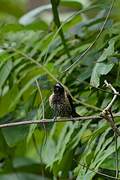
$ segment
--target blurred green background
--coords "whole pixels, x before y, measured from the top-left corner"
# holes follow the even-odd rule
[[[29,0],[1,0],[0,3],[0,124],[17,121],[32,120],[39,120],[43,118],[53,118],[53,113],[49,106],[48,99],[52,91],[54,85],[58,80],[67,87],[74,98],[74,102],[76,106],[76,110],[81,116],[95,115],[101,112],[104,107],[111,101],[113,95],[103,86],[105,78],[109,82],[120,92],[120,17],[120,1],[102,0],[53,0],[49,1]],[[28,125],[16,127],[0,129],[0,180],[17,180],[58,179],[97,180],[114,179],[116,172],[116,153],[118,152],[117,162],[119,167],[120,149],[120,137],[117,138],[117,148],[113,132],[108,124],[104,119],[100,120],[91,120],[87,121],[71,122],[40,124],[42,125]],[[113,113],[119,113],[120,109],[120,102],[119,95],[112,108]],[[83,53],[91,46],[103,26],[103,29],[99,38],[95,42],[94,46],[83,56]],[[120,118],[118,116],[115,121],[119,129],[120,122]],[[111,7],[111,12],[104,26],[103,25]]]

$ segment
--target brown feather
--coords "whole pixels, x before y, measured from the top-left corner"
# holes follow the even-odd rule
[[[64,90],[60,91],[59,90],[59,89],[56,90],[58,91],[53,92],[53,93],[49,98],[49,103],[51,107],[54,111],[57,111],[57,116],[64,117],[76,117],[80,116],[75,112],[75,110],[71,96]],[[57,88],[60,88],[58,85],[57,84]],[[61,86],[62,89],[63,87]]]

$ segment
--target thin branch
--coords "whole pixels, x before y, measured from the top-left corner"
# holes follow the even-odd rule
[[[119,162],[118,149],[118,140],[117,142],[118,138],[118,137],[116,133],[114,132],[115,141],[115,145],[116,157],[116,163],[115,161],[116,169],[116,178],[120,177],[119,176]],[[112,110],[109,111],[113,122],[115,123],[113,115],[111,111]]]
[[[113,104],[117,97],[117,94],[119,94],[119,92],[117,92],[115,88],[109,83],[105,80],[104,82],[105,82],[106,87],[110,88],[114,93],[114,95],[111,101],[103,110],[101,114],[101,116],[105,118],[109,123],[113,130],[116,134],[118,136],[120,136],[120,131],[115,124],[115,122],[113,120],[113,116],[111,110]]]
[[[43,119],[39,120],[31,120],[19,121],[10,123],[0,124],[0,128],[4,128],[17,126],[26,125],[34,124],[53,123],[53,119]],[[92,120],[90,119],[94,120],[99,119],[103,119],[103,117],[99,114],[95,116],[85,116],[73,118],[62,118],[62,119],[58,117],[56,123],[64,122],[68,122],[73,121],[71,122],[75,121],[79,121]],[[112,116],[114,117],[120,117],[120,113],[117,113]]]
[[[60,26],[57,30],[53,36],[53,37],[45,53],[45,55],[43,61],[43,63],[44,61],[46,65],[47,60],[47,56],[50,48],[53,43],[59,32],[64,26],[66,23],[70,22],[73,18],[74,17],[78,15],[86,12],[90,10],[93,10],[98,7],[97,5],[93,5],[93,6],[88,7],[84,9],[80,9],[80,10],[74,13],[70,16],[63,22],[62,22]],[[73,58],[69,59],[72,60],[73,60]]]
[[[70,66],[66,68],[64,72],[68,71],[71,67],[78,63],[80,59],[84,57],[95,44],[97,40],[98,40],[102,33],[107,22],[113,7],[115,0],[112,0],[112,2],[106,17],[104,22],[100,30],[95,39],[92,43],[80,56],[75,62],[74,60],[74,63],[70,65]]]
[[[94,168],[88,168],[88,165],[83,164],[82,165],[79,161],[78,164],[84,168],[85,168],[95,173],[103,176],[111,179],[120,180],[120,178],[117,178],[113,176],[108,175],[93,169]],[[76,163],[78,162],[74,159],[73,159]]]
[[[42,118],[44,119],[45,118],[44,115],[45,115],[44,111],[45,113],[44,109],[44,105],[42,93],[39,85],[38,80],[36,80],[36,83],[39,95],[41,100],[41,104],[38,109],[39,112],[41,106],[42,104]],[[42,141],[41,148],[40,147],[40,151],[39,153],[39,149],[37,145],[35,134],[33,134],[33,142],[37,153],[40,159],[40,163],[43,164],[42,157],[42,152],[43,142],[45,141]],[[44,171],[43,167],[41,168],[42,172],[42,176],[44,176]],[[43,122],[43,127],[46,132],[46,129],[44,124]],[[43,138],[44,139],[44,135]]]
[[[116,178],[120,177],[119,176],[119,161],[118,148],[118,141],[117,140],[118,136],[114,133],[115,137],[115,144],[116,158]]]
[[[41,164],[43,164],[42,155],[43,148],[47,141],[47,132],[46,128],[45,123],[42,124],[44,129],[44,134],[42,140],[40,151],[41,152],[37,154],[41,157],[40,158]],[[39,85],[38,80],[36,80],[36,83],[38,90],[41,101],[42,107],[42,118],[45,119],[45,111],[43,98],[40,86]],[[42,174],[44,178],[44,170],[42,166]],[[36,145],[37,150],[38,148],[36,143]],[[39,152],[39,150],[36,151]]]
[[[105,110],[110,110],[113,104],[116,99],[118,94],[120,93],[118,92],[117,92],[115,88],[109,83],[105,80],[104,82],[105,82],[106,87],[110,88],[114,93],[113,99],[111,101],[104,110],[107,111]]]
[[[42,93],[39,85],[38,80],[36,80],[36,83],[39,95],[41,100],[42,108],[42,117],[44,120],[45,116],[45,111],[43,99]]]
[[[93,109],[97,111],[101,111],[103,110],[95,106],[84,102],[75,98],[74,99],[70,92],[67,88],[65,88],[67,87],[62,84],[62,82],[61,82],[48,70],[45,66],[41,64],[33,58],[29,56],[23,52],[17,49],[12,47],[13,48],[8,49],[1,47],[8,52],[11,51],[15,52],[20,55],[26,58],[26,60],[30,60],[31,62],[35,64],[39,67],[43,69],[51,78],[57,82],[58,82],[63,85],[64,88],[68,91],[74,101],[79,103],[89,108]]]
[[[89,86],[97,90],[99,90],[106,93],[114,95],[114,92],[110,92],[104,89],[97,87],[96,87],[92,85],[86,81],[82,81],[82,83],[78,78],[77,81],[81,83]],[[119,92],[117,95],[120,96]]]

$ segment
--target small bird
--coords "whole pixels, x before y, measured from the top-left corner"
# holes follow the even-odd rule
[[[71,96],[66,92],[63,86],[59,83],[55,84],[53,93],[49,98],[49,103],[54,112],[54,119],[59,116],[60,117],[70,117],[70,118],[74,117],[78,117],[81,115],[79,115],[75,112],[75,108],[74,108]]]

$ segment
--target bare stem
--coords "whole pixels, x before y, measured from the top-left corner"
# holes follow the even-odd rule
[[[111,109],[113,104],[116,99],[118,94],[120,93],[118,92],[117,92],[115,88],[109,83],[105,80],[104,82],[105,82],[106,87],[110,88],[114,93],[114,95],[112,99],[108,105],[104,108],[101,115],[103,116],[101,117],[103,117],[108,121],[114,132],[117,136],[120,136],[120,131],[117,127],[113,119],[113,117]]]
[[[119,92],[117,92],[115,88],[109,83],[105,80],[104,82],[105,82],[106,87],[107,87],[113,91],[114,93],[113,99],[111,101],[104,110],[107,111],[105,110],[110,110],[113,104],[117,97],[118,94],[119,96]]]
[[[37,124],[44,124],[42,123],[46,124],[49,123],[53,123],[53,119],[43,119],[39,120],[23,120],[22,122],[22,120],[15,122],[10,123],[0,124],[0,128],[4,128],[18,126],[24,125]],[[69,122],[74,120],[77,121],[81,121],[92,120],[90,119],[94,120],[99,119],[103,119],[103,118],[102,116],[98,114],[99,115],[93,116],[85,116],[73,118],[57,118],[57,119],[56,123],[65,122]],[[117,114],[113,114],[113,117],[120,117],[120,113],[115,113]]]

